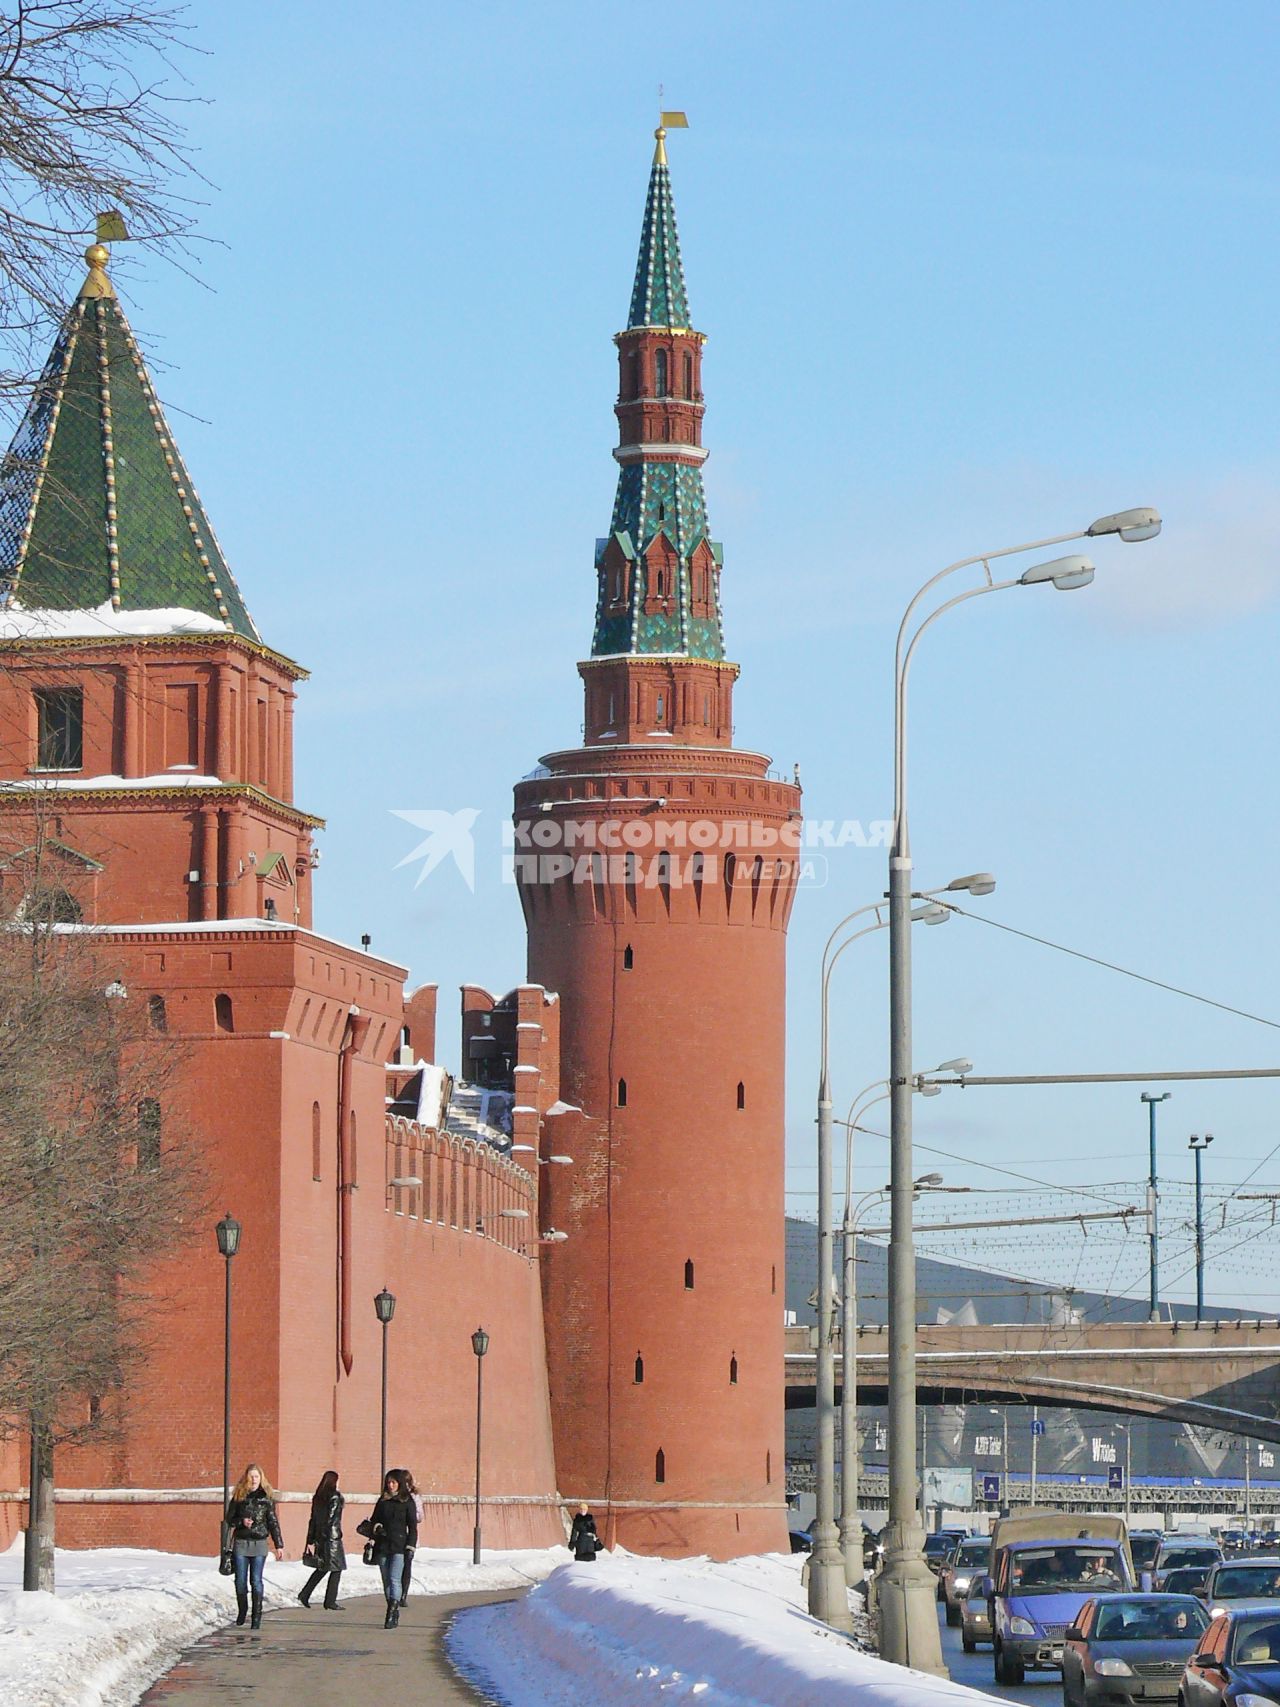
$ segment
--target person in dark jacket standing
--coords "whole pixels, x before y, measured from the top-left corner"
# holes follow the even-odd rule
[[[255,1463],[248,1466],[233,1490],[226,1512],[227,1531],[233,1538],[234,1578],[238,1612],[236,1624],[243,1627],[249,1610],[249,1591],[252,1595],[251,1629],[260,1629],[263,1604],[263,1573],[266,1555],[273,1547],[278,1561],[284,1558],[283,1540],[275,1509],[274,1494],[259,1465]]]
[[[328,1576],[323,1603],[325,1610],[338,1610],[338,1594],[340,1577],[346,1566],[342,1532],[343,1496],[338,1490],[338,1471],[328,1469],[321,1478],[313,1497],[306,1541],[306,1551],[315,1557],[315,1569],[297,1597],[304,1608],[309,1606],[311,1596],[323,1576]]]
[[[370,1521],[375,1540],[387,1606],[384,1628],[394,1628],[398,1625],[404,1560],[415,1550],[417,1542],[417,1521],[414,1503],[404,1489],[401,1472],[389,1469],[384,1479],[382,1494],[373,1511]]]
[[[577,1561],[594,1561],[600,1545],[594,1517],[587,1504],[582,1503],[573,1519],[570,1534],[569,1545]]]
[[[424,1512],[423,1501],[417,1489],[412,1473],[406,1469],[401,1469],[400,1474],[402,1488],[411,1501],[414,1507],[416,1523],[421,1528]],[[413,1558],[412,1553],[406,1553],[403,1565],[399,1604],[402,1608],[407,1605],[411,1581]]]

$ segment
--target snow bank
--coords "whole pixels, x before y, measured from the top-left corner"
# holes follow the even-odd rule
[[[176,1662],[183,1648],[236,1617],[233,1580],[219,1576],[214,1559],[127,1549],[57,1552],[57,1595],[22,1592],[22,1539],[0,1557],[0,1702],[30,1707],[109,1707],[132,1701]],[[413,1595],[521,1587],[544,1577],[568,1556],[564,1547],[542,1551],[494,1553],[479,1567],[471,1566],[469,1549],[424,1549],[415,1555]],[[267,1561],[265,1608],[290,1607],[309,1572],[299,1563]],[[342,1598],[382,1592],[378,1571],[362,1564],[357,1551],[342,1581]]]
[[[155,609],[115,610],[109,601],[93,609],[67,610],[34,609],[25,610],[16,602],[0,612],[0,639],[38,638],[49,639],[182,634],[227,633],[230,624],[206,614],[179,607]]]
[[[808,1616],[800,1583],[800,1560],[774,1554],[718,1564],[704,1559],[661,1561],[614,1553],[590,1563],[565,1565],[519,1602],[465,1609],[456,1615],[447,1642],[452,1661],[476,1684],[524,1707],[566,1707],[586,1701],[608,1701],[612,1707],[650,1707],[650,1703],[696,1702],[701,1707],[812,1707],[812,1703],[858,1703],[860,1707],[970,1707],[989,1698],[971,1689],[886,1663]]]

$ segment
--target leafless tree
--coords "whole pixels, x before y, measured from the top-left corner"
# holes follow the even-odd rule
[[[202,1182],[189,1145],[182,1144],[181,1043],[156,1025],[154,1013],[124,986],[101,933],[75,922],[76,905],[38,815],[7,827],[37,840],[8,854],[4,869],[22,881],[8,886],[0,923],[0,1431],[30,1435],[32,1492],[25,1587],[53,1588],[53,1487],[55,1452],[60,1445],[110,1438],[123,1417],[131,1375],[151,1350],[157,1313],[147,1284],[158,1259],[177,1248],[204,1207]]]
[[[182,11],[143,0],[0,0],[0,396],[30,383],[37,349],[43,355],[50,322],[60,318],[65,307],[69,269],[78,264],[77,250],[95,235],[97,217],[111,210],[122,215],[132,239],[171,250],[190,228],[191,205],[176,192],[188,174],[172,53],[183,41]]]

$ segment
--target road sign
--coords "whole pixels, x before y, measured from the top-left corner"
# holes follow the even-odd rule
[[[1115,1491],[1122,1491],[1124,1487],[1124,1467],[1119,1465],[1113,1465],[1108,1467],[1108,1489]]]
[[[985,1502],[998,1503],[1001,1496],[1001,1478],[999,1474],[982,1474],[982,1495]]]
[[[1042,1419],[1033,1419],[1031,1426],[1031,1432],[1034,1437],[1043,1437],[1046,1432],[1046,1422]]]

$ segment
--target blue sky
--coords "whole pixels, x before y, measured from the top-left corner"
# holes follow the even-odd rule
[[[888,815],[891,639],[906,598],[939,566],[969,552],[1054,533],[1126,504],[1157,504],[1166,535],[1141,548],[1101,542],[1088,591],[1019,590],[949,616],[922,647],[912,701],[913,843],[923,883],[979,867],[998,872],[992,916],[1277,1021],[1274,740],[1280,546],[1276,409],[1279,13],[1264,4],[704,4],[663,13],[596,3],[264,7],[196,4],[191,135],[207,180],[197,282],[162,263],[121,257],[115,275],[229,559],[267,640],[311,668],[297,719],[299,803],[329,816],[318,896],[321,928],[374,945],[442,987],[442,1054],[455,1058],[458,983],[506,988],[524,974],[519,905],[497,874],[512,781],[577,734],[593,600],[592,550],[613,502],[613,334],[626,318],[658,96],[691,116],[669,148],[693,318],[707,334],[707,492],[714,533],[724,541],[727,647],[740,664],[738,740],[800,766],[813,819]],[[1260,1066],[1280,1061],[1275,1030],[1218,1013],[958,920],[917,942],[917,1062],[966,1053],[986,1073]],[[917,1108],[918,1139],[970,1162],[921,1157],[955,1182],[1014,1190],[999,1166],[1057,1185],[1136,1181],[1146,1165],[1140,1085],[1069,1091],[950,1093]],[[817,957],[830,924],[884,887],[882,851],[845,849],[797,906],[790,941],[789,1184],[810,1207]],[[1206,1173],[1219,1195],[1280,1144],[1280,1089],[1267,1083],[1179,1086],[1160,1114],[1169,1176],[1190,1179],[1189,1133],[1215,1132]],[[1141,1239],[1065,1233],[935,1246],[1087,1284],[1145,1285]],[[836,996],[837,1100],[879,1075],[884,1057],[884,960],[878,941],[844,957]],[[442,868],[421,887],[397,863],[416,839],[395,808],[479,808],[477,893]],[[1210,1243],[1209,1296],[1276,1308],[1266,1242],[1231,1228],[1239,1203]],[[866,1140],[855,1177],[867,1188],[885,1177],[885,1145]],[[1032,1202],[1028,1196],[966,1200],[979,1214]],[[1167,1273],[1186,1270],[1186,1232],[1173,1231]],[[1249,1186],[1280,1186],[1280,1154]]]

